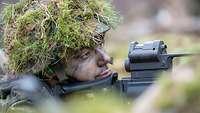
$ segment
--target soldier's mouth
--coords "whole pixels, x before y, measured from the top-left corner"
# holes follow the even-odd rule
[[[112,73],[113,72],[109,69],[107,69],[103,71],[97,76],[96,75],[96,79],[100,79],[110,76]]]

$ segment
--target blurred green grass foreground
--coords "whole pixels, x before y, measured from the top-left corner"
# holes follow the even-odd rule
[[[34,107],[24,106],[19,106],[11,107],[7,113],[126,113],[130,112],[130,104],[126,103],[125,99],[121,97],[117,96],[118,95],[110,92],[103,92],[95,91],[91,93],[79,93],[73,94],[73,96],[67,96],[65,102],[63,102],[52,100],[48,100],[43,103],[40,105],[33,108]]]

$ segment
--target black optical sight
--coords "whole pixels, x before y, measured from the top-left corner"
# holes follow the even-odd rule
[[[154,41],[145,42],[144,44],[140,44],[137,42],[132,42],[129,47],[128,58],[129,59],[125,60],[125,68],[127,72],[130,72],[131,76],[129,77],[124,78],[120,81],[119,82],[120,89],[122,89],[122,92],[129,96],[136,96],[136,97],[142,93],[147,87],[153,83],[159,74],[160,72],[169,70],[172,68],[173,62],[173,58],[175,57],[188,56],[193,54],[167,54],[167,45],[165,45],[163,41],[156,40]]]

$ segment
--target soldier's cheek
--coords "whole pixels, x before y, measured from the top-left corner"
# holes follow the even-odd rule
[[[90,58],[84,61],[83,60],[81,64],[80,62],[78,68],[74,74],[74,76],[77,80],[84,81],[93,80],[95,79],[97,75],[101,73],[101,69],[97,66],[97,62],[95,58],[94,57],[90,57]]]
[[[94,80],[97,72],[96,69],[90,69],[90,67],[82,67],[84,68],[80,68],[75,72],[73,77],[78,80],[81,81],[85,81]]]

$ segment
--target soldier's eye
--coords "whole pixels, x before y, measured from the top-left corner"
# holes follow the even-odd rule
[[[81,55],[81,59],[87,59],[89,57],[90,53],[91,52],[87,51],[85,52]]]

